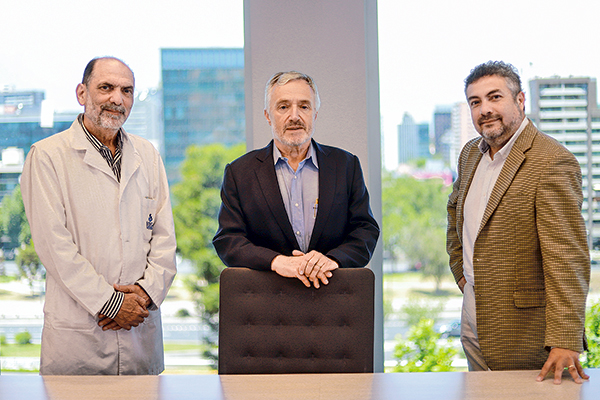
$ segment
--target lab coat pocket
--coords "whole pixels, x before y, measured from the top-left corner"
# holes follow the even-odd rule
[[[96,321],[94,317],[90,315],[87,311],[71,298],[63,297],[60,302],[61,305],[59,310],[55,310],[55,312],[49,311],[45,313],[45,321],[54,328],[58,330],[89,331],[93,330],[96,326]]]

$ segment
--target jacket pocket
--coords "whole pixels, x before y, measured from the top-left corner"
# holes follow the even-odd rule
[[[545,289],[541,289],[539,290],[530,290],[514,291],[513,295],[515,306],[518,308],[525,308],[546,307]]]

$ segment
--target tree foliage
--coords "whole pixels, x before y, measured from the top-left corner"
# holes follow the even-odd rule
[[[585,360],[581,361],[584,368],[600,368],[600,301],[596,301],[590,308],[586,314],[586,334],[588,342],[588,350],[585,354]]]
[[[440,334],[435,331],[434,326],[434,321],[430,319],[421,319],[417,324],[412,326],[407,335],[407,340],[403,340],[400,335],[394,352],[394,356],[398,361],[398,365],[394,368],[394,372],[437,372],[452,371],[452,361],[457,353],[449,340],[445,345],[439,343]]]
[[[16,249],[16,261],[21,276],[27,280],[33,294],[33,282],[43,277],[43,267],[34,249],[31,239],[31,235],[30,228],[25,213],[20,186],[17,186],[10,195],[5,196],[0,204],[0,227],[2,234],[3,250],[9,250]]]
[[[3,249],[13,249],[21,246],[21,243],[29,243],[31,239],[29,227],[26,217],[21,194],[20,186],[17,186],[10,195],[5,196],[0,204],[0,228],[2,232]]]
[[[216,334],[218,327],[218,304],[219,300],[218,281],[220,273],[224,267],[217,255],[212,244],[212,239],[218,227],[217,217],[220,204],[220,191],[225,165],[243,154],[246,147],[242,144],[228,148],[220,143],[203,146],[192,145],[187,148],[184,161],[181,169],[182,181],[172,187],[174,204],[173,211],[179,254],[194,265],[194,273],[185,280],[186,286],[192,296],[202,320],[211,328],[212,334],[204,339],[206,343],[213,346],[205,355],[209,357],[214,357]]]
[[[436,292],[440,291],[443,278],[449,274],[448,257],[445,249],[447,217],[446,210],[446,203],[452,187],[446,187],[441,180],[436,179],[418,180],[409,176],[394,176],[389,173],[384,173],[382,181],[383,237],[384,250],[393,257],[397,258],[403,254],[413,266],[419,266],[424,275],[434,278],[436,285]]]
[[[37,280],[45,278],[44,275],[44,270],[32,243],[27,244],[23,243],[16,256],[15,260],[20,272],[21,277],[25,278],[28,282],[32,295],[34,294],[33,283]]]

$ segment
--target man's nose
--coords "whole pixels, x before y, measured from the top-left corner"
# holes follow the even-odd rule
[[[296,120],[299,119],[299,107],[294,105],[290,107],[290,119]]]
[[[122,105],[123,103],[123,96],[120,91],[116,90],[113,90],[110,97],[110,101],[116,105]]]
[[[493,110],[491,105],[490,102],[486,101],[482,101],[481,105],[480,110],[481,115],[486,115],[492,113]]]

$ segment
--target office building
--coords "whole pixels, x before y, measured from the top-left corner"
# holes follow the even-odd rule
[[[438,106],[435,107],[433,118],[433,130],[432,134],[434,154],[439,157],[448,165],[450,164],[450,143],[452,120],[452,106]]]
[[[405,164],[418,158],[430,158],[429,124],[425,123],[416,124],[411,114],[405,113],[403,117],[403,123],[398,126],[398,164]]]
[[[0,92],[0,150],[14,147],[23,150],[26,157],[32,144],[53,134],[69,128],[77,116],[78,112],[55,113],[53,109],[48,109],[44,103],[44,92],[36,91],[5,91]]]
[[[245,142],[244,67],[244,49],[225,49],[215,48],[213,49],[161,49],[162,80],[164,115],[164,161],[170,183],[176,183],[180,178],[179,167],[185,156],[185,149],[192,144],[201,145],[213,143],[221,143],[229,145]]]
[[[479,136],[473,125],[470,110],[466,102],[459,102],[452,107],[451,120],[451,128],[448,142],[449,146],[449,158],[451,170],[456,171],[458,159],[461,150],[467,142],[471,139]]]
[[[558,140],[572,152],[580,163],[582,171],[584,200],[582,211],[587,226],[590,248],[600,247],[600,113],[597,102],[597,86],[595,78],[583,77],[572,77],[566,78],[555,77],[530,80],[531,110],[529,116],[539,129]]]
[[[128,118],[123,127],[128,132],[142,137],[150,141],[164,158],[164,131],[162,101],[162,91],[155,89],[148,89],[135,93],[134,105]]]

